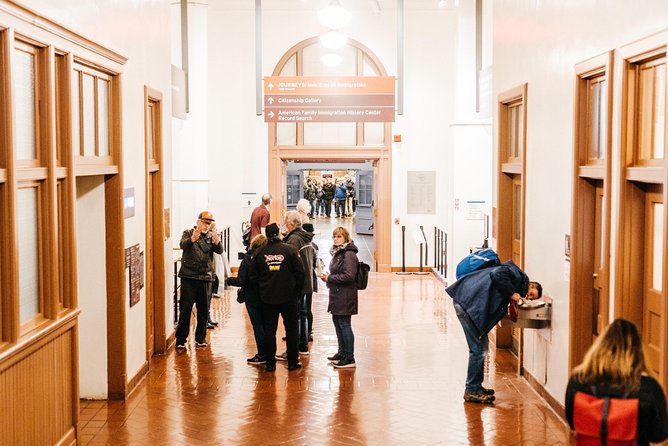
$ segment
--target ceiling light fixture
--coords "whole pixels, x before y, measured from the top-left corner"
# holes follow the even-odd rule
[[[343,58],[339,55],[334,53],[330,53],[323,55],[321,59],[324,65],[329,67],[333,67],[337,66],[341,63],[342,59]]]
[[[345,45],[347,41],[347,37],[337,31],[330,30],[320,36],[321,43],[325,48],[330,49],[340,49]]]
[[[318,19],[322,25],[330,29],[338,29],[347,25],[351,17],[351,13],[342,7],[338,0],[332,0],[329,5],[317,13]]]

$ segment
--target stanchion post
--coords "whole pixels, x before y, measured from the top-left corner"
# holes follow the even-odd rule
[[[402,225],[402,270],[401,272],[397,272],[396,274],[401,275],[408,275],[413,274],[410,272],[406,272],[405,269],[405,232],[406,228],[405,225]]]

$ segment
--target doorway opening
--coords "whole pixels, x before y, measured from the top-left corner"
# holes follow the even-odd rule
[[[319,246],[320,255],[327,265],[329,261],[329,250],[332,244],[331,235],[333,229],[339,226],[345,227],[350,233],[359,250],[358,257],[374,269],[375,265],[374,259],[375,243],[374,207],[376,200],[374,182],[374,162],[369,160],[344,161],[338,162],[288,160],[285,164],[284,186],[282,198],[283,206],[287,211],[295,209],[300,199],[306,199],[311,204],[310,222],[314,227],[315,236],[314,240]]]

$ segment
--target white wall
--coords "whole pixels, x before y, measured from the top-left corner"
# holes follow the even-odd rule
[[[545,381],[547,390],[562,403],[567,380],[569,325],[569,285],[564,276],[564,236],[571,233],[572,176],[574,64],[647,36],[668,27],[668,3],[660,0],[646,0],[635,2],[612,0],[603,3],[596,1],[569,1],[499,0],[494,2],[494,39],[493,60],[494,98],[502,92],[528,81],[527,144],[526,170],[527,174],[526,202],[525,267],[530,277],[542,282],[545,291],[554,298],[551,339],[545,339],[525,329],[525,367],[541,381]],[[613,118],[613,153],[619,142],[619,121],[617,113]],[[613,225],[611,233],[615,234],[616,205],[614,199],[611,211]],[[613,172],[620,160],[613,158]],[[615,263],[614,244],[610,265]],[[615,88],[619,88],[619,78],[614,78]],[[613,194],[618,186],[613,183]]]
[[[76,184],[76,207],[78,278],[77,284],[80,313],[78,320],[79,358],[79,389],[81,398],[102,399],[107,398],[107,329],[106,306],[107,301],[106,286],[105,213],[105,192],[104,179],[100,176],[78,178]]]
[[[171,209],[171,108],[170,11],[168,2],[158,1],[140,2],[136,1],[100,0],[93,2],[83,2],[75,0],[32,0],[26,3],[29,8],[45,15],[68,28],[116,51],[128,58],[122,72],[122,119],[124,188],[133,187],[135,191],[136,208],[134,217],[125,220],[125,247],[139,243],[143,252],[145,248],[145,199],[144,122],[144,84],[163,93],[163,162],[161,166],[164,180],[164,206]],[[143,289],[140,303],[131,308],[126,304],[127,364],[127,375],[130,380],[146,361],[145,342],[146,300]],[[164,244],[165,254],[165,271],[167,334],[171,333],[171,274],[171,241]],[[86,215],[78,217],[86,221]]]
[[[409,234],[423,224],[430,240],[433,225],[448,227],[451,192],[451,168],[445,161],[449,151],[455,98],[455,71],[457,67],[457,10],[435,8],[435,3],[405,2],[405,44],[404,114],[396,118],[393,133],[402,135],[402,142],[393,145],[392,215],[399,218]],[[267,125],[255,113],[255,15],[253,2],[229,1],[211,3],[208,7],[209,25],[209,143],[210,207],[216,215],[223,215],[224,225],[232,225],[232,253],[241,247],[239,225],[247,211],[240,206],[242,192],[261,195],[267,189],[267,158],[268,148]],[[288,8],[281,2],[263,2],[262,20],[263,76],[271,75],[277,62],[290,47],[305,39],[322,33],[316,18],[317,5],[302,3],[300,8]],[[375,13],[367,2],[348,2],[343,5],[353,12],[351,23],[342,32],[366,46],[379,57],[389,76],[396,76],[396,12],[393,2],[384,2],[380,13]],[[406,174],[408,170],[420,171],[437,170],[437,213],[433,215],[407,215],[406,210]],[[392,265],[401,265],[401,226],[392,226]],[[419,265],[419,251],[409,238],[407,242],[407,265]]]

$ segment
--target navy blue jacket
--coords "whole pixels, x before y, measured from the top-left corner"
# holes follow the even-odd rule
[[[261,306],[260,294],[258,283],[250,280],[249,277],[249,266],[252,261],[253,250],[243,254],[243,259],[239,267],[238,272],[236,277],[232,276],[226,278],[227,285],[238,287],[241,287],[246,302],[252,306],[258,307]]]
[[[499,266],[482,269],[465,275],[445,290],[465,311],[478,331],[479,338],[485,335],[504,317],[511,297],[515,292],[525,297],[528,291],[529,277],[510,260]]]

